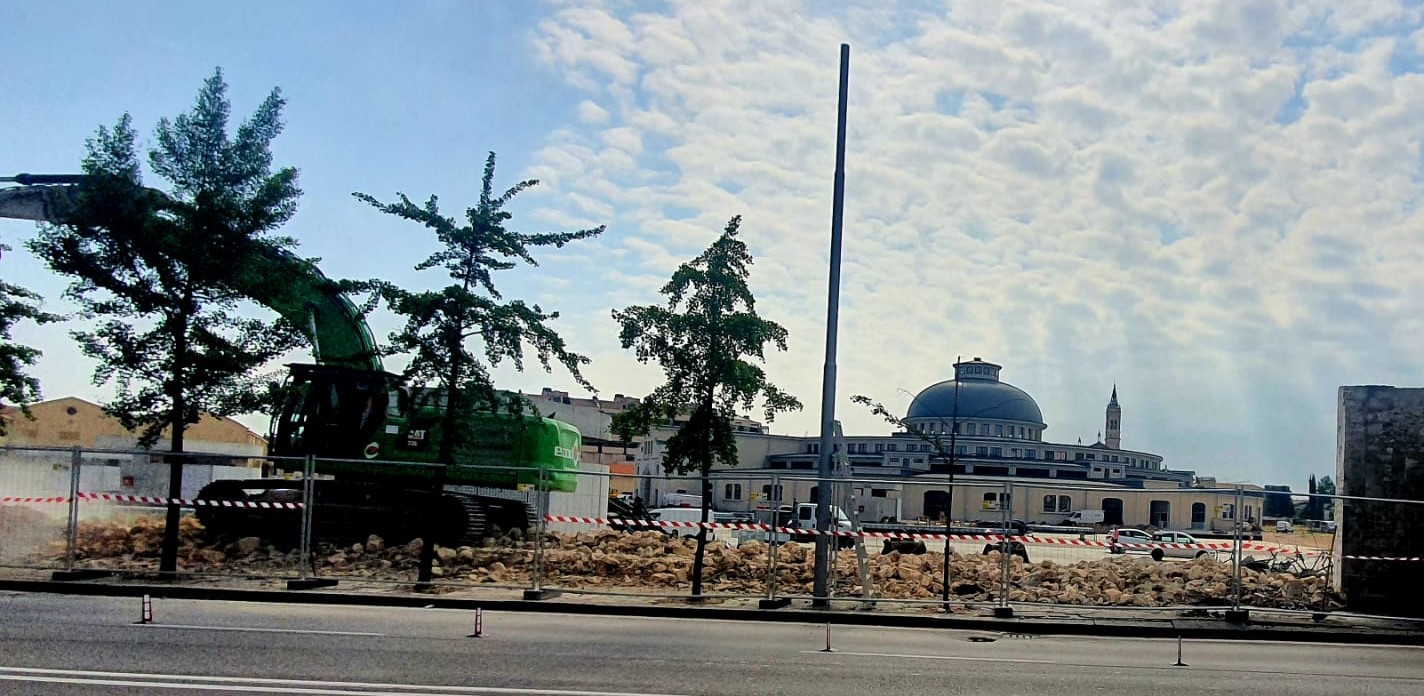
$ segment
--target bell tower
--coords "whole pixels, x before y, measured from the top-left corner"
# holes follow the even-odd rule
[[[1114,384],[1110,401],[1106,408],[1106,432],[1105,445],[1111,449],[1120,449],[1121,439],[1121,409],[1118,402],[1116,385]]]

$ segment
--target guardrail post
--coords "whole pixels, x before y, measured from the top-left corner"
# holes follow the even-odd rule
[[[779,546],[777,542],[778,534],[778,510],[781,501],[781,497],[778,492],[781,488],[779,475],[773,474],[770,492],[767,498],[771,508],[771,519],[767,533],[768,555],[767,582],[767,597],[759,601],[759,607],[763,609],[783,608],[790,605],[790,598],[777,598],[777,558]]]
[[[546,533],[546,518],[549,513],[549,488],[546,469],[541,466],[538,470],[538,486],[535,503],[537,510],[537,518],[535,528],[535,547],[531,578],[532,588],[524,591],[523,596],[525,600],[541,600],[558,596],[560,592],[543,589],[544,560],[543,556]]]
[[[1242,556],[1243,550],[1242,537],[1244,493],[1242,487],[1238,485],[1235,489],[1233,516],[1234,525],[1233,532],[1233,574],[1232,609],[1226,613],[1226,621],[1233,623],[1245,623],[1248,619],[1249,615],[1246,610],[1241,609],[1241,602],[1243,590],[1242,575]]]
[[[998,618],[1013,618],[1013,609],[1009,606],[1008,599],[1012,571],[1011,560],[1013,545],[1010,529],[1010,520],[1013,483],[1006,480],[1003,484],[1000,503],[1002,526],[1000,533],[1001,540],[1000,544],[1001,580],[1000,596],[998,605],[994,610],[994,616]]]

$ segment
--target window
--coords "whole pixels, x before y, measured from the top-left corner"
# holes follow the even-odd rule
[[[1058,512],[1063,513],[1069,513],[1072,509],[1071,497],[1066,495],[1060,495],[1058,498]]]
[[[988,452],[988,448],[984,446],[976,447],[976,455],[982,457],[987,456]]]
[[[1011,448],[1011,455],[1013,458],[1017,458],[1021,457],[1022,451],[1018,448]]]
[[[1025,458],[1030,459],[1036,459],[1037,455],[1036,450],[1032,449],[1026,449],[1024,454]]]
[[[815,454],[819,452],[819,444],[813,443],[808,443],[807,448],[807,452],[810,453]]]
[[[738,483],[730,483],[724,485],[724,499],[729,500],[742,500],[743,489],[742,484]]]
[[[1043,454],[1044,454],[1043,458],[1046,460],[1054,460],[1054,452],[1051,450],[1045,450]]]
[[[1096,458],[1095,454],[1091,453],[1088,453],[1085,457],[1089,460],[1095,460]]]
[[[775,501],[779,501],[782,499],[783,491],[783,486],[778,484],[774,486],[768,484],[762,486],[762,494],[764,499]]]
[[[976,429],[976,424],[972,423],[967,423],[966,425],[968,434],[973,435],[977,434]]]
[[[1022,426],[1018,426],[1018,433],[1020,439],[1026,439],[1026,429]]]
[[[923,458],[915,458],[913,463],[918,464],[923,464],[925,463],[925,459]]]
[[[884,498],[888,497],[888,489],[871,489],[871,498]]]
[[[1085,459],[1085,457],[1084,453],[1080,452],[1076,453],[1075,454],[1075,459],[1076,461],[1080,461]]]
[[[876,443],[874,452],[879,453],[883,452],[884,447],[883,443]]]
[[[996,436],[1002,437],[1004,434],[1003,424],[998,424],[996,427]]]
[[[968,449],[966,445],[956,445],[956,455],[967,455],[967,449]]]
[[[982,509],[987,510],[995,510],[999,509],[999,494],[996,492],[988,492],[983,494],[982,501]]]
[[[1042,511],[1046,513],[1051,512],[1056,512],[1056,502],[1057,496],[1053,495],[1045,495],[1043,499],[1043,506]]]
[[[1002,457],[1002,448],[998,447],[992,447],[990,450],[990,456],[995,457]]]

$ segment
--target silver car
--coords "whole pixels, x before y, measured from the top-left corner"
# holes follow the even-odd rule
[[[1150,549],[1137,546],[1151,543],[1153,538],[1151,534],[1140,529],[1124,527],[1116,530],[1120,546],[1110,546],[1109,553],[1118,554],[1134,551],[1145,552]]]
[[[1149,553],[1154,560],[1160,561],[1166,558],[1177,558],[1192,559],[1204,557],[1216,557],[1216,550],[1201,548],[1175,548],[1170,547],[1152,548]],[[1153,535],[1151,543],[1155,544],[1188,545],[1197,545],[1203,543],[1192,536],[1183,532],[1163,531]]]

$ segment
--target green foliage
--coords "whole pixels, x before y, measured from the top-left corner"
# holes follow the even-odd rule
[[[940,431],[929,432],[912,427],[901,418],[892,412],[880,402],[873,401],[870,397],[862,395],[856,395],[851,398],[852,402],[870,409],[873,414],[879,416],[888,423],[901,429],[932,447],[935,456],[930,458],[953,462],[953,434],[949,437],[943,437]],[[957,430],[958,424],[956,419],[951,426],[951,430]]]
[[[512,216],[505,208],[517,194],[539,183],[535,180],[521,181],[497,196],[494,191],[495,155],[492,151],[486,159],[478,203],[466,210],[463,222],[442,214],[435,195],[420,206],[401,193],[395,203],[384,203],[365,193],[353,193],[355,197],[386,213],[415,222],[432,230],[443,247],[416,266],[416,271],[443,268],[453,282],[438,290],[414,292],[387,285],[382,291],[390,308],[407,319],[403,329],[391,335],[389,353],[412,355],[405,377],[415,382],[437,384],[444,408],[440,457],[446,464],[473,435],[456,426],[471,419],[462,417],[480,408],[519,410],[523,403],[520,399],[501,399],[494,387],[489,370],[507,360],[523,371],[526,348],[530,348],[546,372],[556,360],[584,387],[592,389],[580,372],[589,359],[571,351],[549,323],[560,315],[519,300],[505,301],[494,282],[494,273],[523,265],[538,266],[531,250],[549,245],[558,249],[571,242],[600,235],[604,226],[572,232],[529,234],[507,229]]]
[[[26,373],[26,368],[33,366],[40,355],[39,350],[12,342],[12,329],[18,322],[26,320],[41,324],[57,321],[60,317],[43,311],[39,308],[40,296],[25,288],[0,281],[0,405],[8,403],[17,405],[23,414],[29,415],[26,405],[41,398],[38,380]],[[6,422],[0,418],[0,435],[5,435]],[[0,254],[11,249],[0,243]]]
[[[264,386],[251,377],[255,370],[300,343],[300,333],[290,323],[251,319],[239,315],[241,260],[266,251],[294,246],[293,240],[269,235],[294,214],[299,193],[295,168],[272,169],[271,142],[282,130],[280,92],[274,89],[253,115],[228,137],[229,104],[220,70],[204,83],[192,111],[158,122],[148,160],[151,170],[172,186],[167,195],[144,187],[134,128],[127,113],[111,129],[102,127],[86,144],[85,177],[66,220],[45,227],[28,246],[54,270],[73,278],[66,295],[78,301],[91,328],[73,333],[84,353],[98,361],[93,378],[96,385],[114,384],[117,396],[104,407],[130,429],[141,431],[140,442],[149,447],[171,426],[173,451],[182,451],[183,431],[205,412],[225,415],[250,410],[261,401]]]
[[[670,473],[709,472],[714,463],[729,467],[737,464],[733,419],[761,399],[766,420],[773,420],[777,413],[801,409],[800,401],[771,384],[762,368],[748,358],[764,363],[767,343],[786,351],[787,331],[779,324],[762,318],[755,312],[755,300],[747,284],[752,257],[739,238],[740,217],[733,217],[717,240],[697,258],[680,266],[660,292],[668,299],[666,305],[632,306],[612,313],[620,325],[621,346],[633,349],[640,363],[658,362],[667,380],[632,408],[616,413],[612,428],[625,440],[650,433],[653,427],[668,424],[685,414],[688,418],[668,441],[663,466]]]

